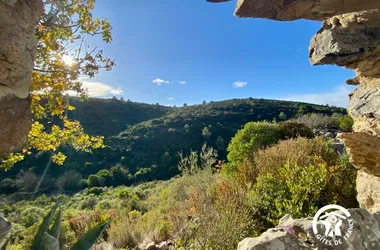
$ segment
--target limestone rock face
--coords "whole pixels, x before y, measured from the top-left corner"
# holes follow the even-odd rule
[[[354,228],[351,235],[346,239],[341,239],[342,244],[330,246],[318,240],[312,230],[312,218],[300,219],[295,220],[290,216],[288,215],[283,218],[277,228],[270,229],[259,237],[255,238],[247,238],[240,242],[238,246],[238,250],[360,250],[373,250],[380,249],[380,214],[371,214],[367,209],[348,209],[354,222]],[[290,226],[294,231],[294,235],[284,230],[284,226]],[[347,229],[347,225],[343,224],[341,228],[344,233]],[[319,229],[322,224],[318,224]]]
[[[374,176],[365,172],[366,171],[360,170],[359,169],[357,176],[356,184],[357,186],[357,199],[360,205],[360,207],[368,209],[369,211],[373,213],[378,212],[376,213],[380,212],[380,177]]]
[[[310,61],[313,65],[330,64],[335,64],[339,66],[350,68],[355,70],[359,76],[374,77],[380,77],[380,72],[378,68],[380,64],[380,14],[377,10],[372,10],[335,16],[325,21],[322,27],[312,39],[309,50]]]
[[[8,95],[0,99],[0,155],[5,155],[18,149],[26,142],[27,136],[30,129],[31,123],[30,98],[18,98],[13,95]]]
[[[0,104],[0,155],[4,155],[19,149],[25,141],[27,135],[30,129],[31,121],[30,109],[29,89],[32,79],[32,70],[36,51],[37,41],[35,34],[36,24],[43,9],[42,0],[0,0]]]
[[[357,132],[353,133],[345,133],[338,135],[343,141],[347,149],[350,158],[350,162],[355,166],[360,169],[366,172],[376,176],[380,176],[380,138],[363,132]]]
[[[380,134],[380,79],[371,77],[360,77],[360,83],[359,87],[351,94],[350,99],[348,110],[352,117],[354,118],[355,122],[354,130],[358,132],[365,132],[375,136]]]
[[[366,10],[376,9],[380,8],[380,2],[377,0],[368,0],[364,1],[354,0],[238,0],[237,6],[234,14],[239,17],[243,17],[266,18],[276,20],[287,21],[300,19],[321,20],[337,15]]]
[[[349,84],[358,85],[358,88],[350,94],[350,100],[348,111],[355,121],[354,128],[355,133],[344,133],[339,136],[344,142],[352,164],[360,170],[358,174],[357,181],[358,200],[361,207],[367,208],[372,212],[380,212],[380,197],[376,197],[380,189],[380,69],[380,13],[378,9],[363,11],[339,15],[325,20],[321,29],[313,38],[310,45],[310,62],[315,65],[324,64],[334,64],[355,70],[356,74],[355,78],[346,82]]]
[[[259,237],[255,238],[247,238],[240,242],[238,246],[238,250],[267,250],[265,249],[272,250],[274,249],[279,250],[310,250],[314,249],[306,245],[302,242],[295,236],[289,234],[283,230],[279,229],[270,229]]]

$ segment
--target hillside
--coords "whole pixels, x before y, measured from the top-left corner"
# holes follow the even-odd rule
[[[168,113],[172,108],[160,105],[155,105],[115,99],[90,98],[86,101],[82,101],[78,98],[70,98],[70,104],[77,108],[73,111],[69,112],[69,118],[80,121],[85,131],[91,135],[99,135],[108,136],[115,135],[126,129],[129,125],[133,125],[144,121],[160,117]]]
[[[216,149],[220,160],[226,159],[226,149],[231,139],[244,124],[251,121],[257,121],[279,119],[279,115],[282,111],[290,119],[300,113],[319,113],[328,115],[346,112],[343,108],[339,108],[285,101],[258,99],[236,99],[178,108],[172,108],[156,105],[137,103],[112,99],[90,99],[84,102],[79,102],[76,98],[71,101],[76,106],[76,110],[70,116],[81,121],[86,132],[95,135],[105,135],[106,148],[97,150],[92,153],[76,152],[70,148],[62,149],[68,157],[63,166],[56,166],[50,167],[40,187],[49,187],[51,191],[64,189],[69,192],[78,190],[87,186],[87,182],[80,179],[86,179],[91,175],[102,176],[102,182],[97,184],[96,179],[94,185],[127,185],[147,181],[168,179],[178,174],[177,164],[180,158],[179,153],[187,154],[192,150],[200,150],[204,142]],[[25,173],[33,175],[36,180],[42,175],[49,159],[48,154],[35,153],[9,171],[1,174],[1,179],[10,178],[15,181],[15,178],[29,178]],[[105,181],[110,174],[115,175],[115,171],[121,176],[118,180]],[[5,192],[14,192],[14,188],[6,189]]]
[[[335,112],[344,113],[344,109],[301,103],[284,101],[248,98],[250,99],[236,99],[178,108],[173,110],[164,116],[137,124],[122,132],[118,136],[110,138],[107,142],[107,144],[118,150],[125,158],[125,162],[133,172],[141,168],[150,168],[151,164],[165,169],[169,165],[175,165],[177,160],[176,156],[178,152],[188,153],[190,149],[199,150],[204,142],[211,146],[218,149],[219,157],[224,160],[226,147],[230,141],[231,137],[246,123],[252,121],[260,121],[264,120],[271,121],[275,119],[279,120],[279,113],[284,112],[289,119],[297,115],[301,109],[305,113],[319,113],[330,115]]]

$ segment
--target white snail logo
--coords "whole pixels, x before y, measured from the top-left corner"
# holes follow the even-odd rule
[[[354,224],[354,222],[348,210],[341,206],[337,205],[327,205],[319,210],[314,217],[313,222],[313,231],[319,241],[327,245],[339,245],[343,243],[342,240],[346,240],[352,235]],[[317,226],[318,222],[321,222],[324,228],[323,232],[319,232]],[[342,232],[342,224],[344,223],[348,226],[345,232]],[[328,213],[327,211],[329,210],[334,210]],[[338,213],[339,210],[342,213]]]

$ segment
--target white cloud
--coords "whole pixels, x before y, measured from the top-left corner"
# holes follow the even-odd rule
[[[101,82],[94,82],[82,81],[82,87],[88,91],[88,95],[91,97],[106,97],[123,94],[123,90],[119,88],[115,88],[111,86]],[[69,91],[68,94],[72,96],[76,96],[78,94],[74,91]]]
[[[340,107],[347,107],[349,98],[348,96],[352,90],[353,89],[347,86],[341,86],[336,88],[333,91],[329,92],[313,94],[309,94],[293,95],[285,97],[280,99],[284,100],[288,100],[295,101],[311,103],[325,105],[327,104]]]
[[[168,84],[171,82],[169,81],[158,78],[156,80],[155,78],[152,82],[157,84],[158,85],[162,85],[163,83]]]
[[[186,81],[177,81],[178,84],[182,85],[186,84]]]
[[[167,97],[167,100],[176,100],[172,97]]]
[[[241,88],[247,86],[248,82],[238,81],[237,81],[233,83],[233,86],[236,88]]]

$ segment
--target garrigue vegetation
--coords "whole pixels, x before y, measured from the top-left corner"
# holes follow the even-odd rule
[[[347,115],[345,109],[311,104],[261,99],[236,99],[178,108],[113,99],[86,99],[86,91],[81,87],[80,76],[94,77],[100,69],[110,70],[115,62],[103,56],[103,51],[89,47],[85,37],[100,35],[106,43],[111,42],[111,27],[107,20],[93,17],[94,0],[44,0],[45,10],[36,29],[39,43],[31,90],[34,123],[24,150],[1,160],[0,191],[0,211],[13,225],[7,250],[41,249],[42,236],[54,244],[55,249],[74,249],[94,227],[98,232],[87,245],[92,245],[100,233],[105,230],[99,241],[108,241],[118,248],[130,250],[147,238],[156,242],[172,239],[178,249],[235,249],[238,242],[245,237],[258,235],[269,227],[276,225],[281,217],[289,213],[298,217],[311,216],[322,205],[334,203],[347,207],[356,207],[355,181],[356,171],[350,164],[346,154],[339,149],[333,140],[315,135],[319,130],[334,131],[351,131],[353,119]],[[70,98],[65,95],[73,90],[82,98]],[[73,64],[64,63],[67,56],[72,56]]]
[[[63,212],[63,219],[60,240],[61,249],[67,249],[88,229],[112,218],[113,221],[102,239],[113,243],[115,247],[127,249],[135,247],[146,238],[159,242],[163,240],[171,239],[175,241],[177,247],[204,249],[235,249],[238,242],[245,237],[258,235],[269,227],[275,226],[279,219],[286,214],[292,214],[299,217],[312,216],[318,208],[326,204],[335,203],[348,207],[357,207],[355,188],[356,171],[348,161],[347,155],[339,153],[333,141],[320,137],[310,138],[294,136],[281,140],[282,133],[278,133],[277,137],[270,133],[266,133],[265,128],[271,130],[277,124],[258,122],[245,125],[232,140],[244,142],[249,137],[254,150],[244,157],[243,162],[223,164],[219,160],[216,150],[204,145],[200,151],[180,156],[178,169],[181,174],[168,181],[154,181],[130,187],[123,186],[115,187],[97,187],[87,188],[74,195],[61,195]],[[55,203],[58,197],[42,195],[33,200],[15,201],[14,197],[7,197],[0,209],[15,225],[12,234],[12,241],[8,249],[27,249],[32,241],[36,228],[49,207]],[[233,147],[231,142],[228,154],[241,155],[246,148]],[[262,133],[260,139],[251,127],[258,127]],[[306,130],[301,126],[301,132]]]
[[[251,121],[271,121],[284,111],[293,123],[298,119],[315,120],[314,115],[321,120],[330,119],[331,115],[335,117],[342,117],[345,113],[345,109],[293,102],[259,99],[237,99],[178,108],[174,108],[157,105],[152,105],[114,99],[96,99],[90,98],[84,102],[75,98],[69,99],[70,103],[75,104],[76,110],[69,112],[67,117],[79,120],[87,132],[93,136],[105,136],[104,148],[88,153],[82,151],[78,152],[69,146],[57,148],[61,152],[65,154],[67,158],[62,167],[50,162],[50,154],[42,151],[35,151],[23,161],[18,163],[11,169],[0,174],[0,193],[9,193],[22,192],[23,198],[26,192],[33,193],[36,189],[36,183],[39,183],[38,193],[48,192],[53,193],[59,192],[72,193],[87,187],[129,185],[151,180],[166,180],[180,173],[177,167],[180,157],[180,153],[189,154],[192,149],[200,149],[204,143],[216,149],[220,160],[227,160],[227,147],[231,139],[244,124]],[[273,127],[278,132],[283,131],[275,141],[296,136],[289,122]],[[297,131],[308,138],[312,133],[310,129],[303,131],[298,126]],[[305,112],[318,112],[313,115],[298,116],[300,108]],[[239,157],[241,162],[251,148],[248,147]],[[339,125],[339,118],[331,127],[338,129]],[[229,158],[229,162],[234,162],[233,152]]]

